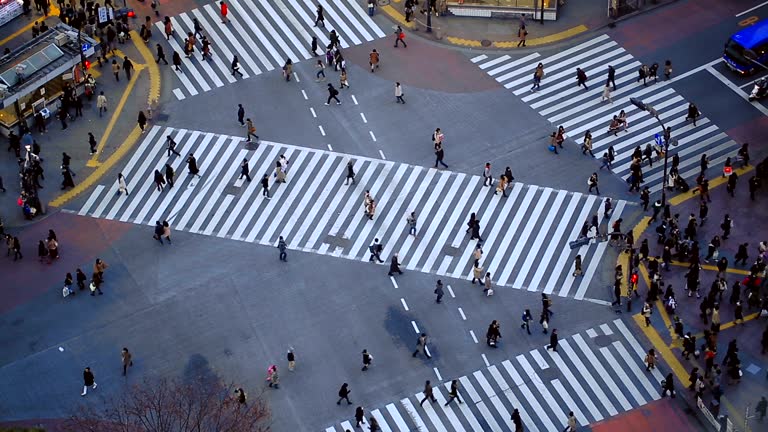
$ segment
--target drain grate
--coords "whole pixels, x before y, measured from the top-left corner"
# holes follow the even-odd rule
[[[490,47],[492,45],[492,41],[485,39],[484,38],[481,42],[481,46],[486,47]]]

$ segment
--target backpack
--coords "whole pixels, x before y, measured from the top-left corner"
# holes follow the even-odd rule
[[[335,88],[331,90],[331,94],[334,96],[337,96],[339,94],[338,90],[336,90]]]

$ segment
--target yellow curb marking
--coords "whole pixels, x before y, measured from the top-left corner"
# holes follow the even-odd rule
[[[406,27],[412,30],[415,26],[415,22],[406,22],[404,15],[397,11],[394,7],[389,5],[379,7],[379,9],[388,15],[398,23],[402,27]]]
[[[726,271],[726,273],[730,273],[742,275],[749,275],[750,273],[749,271],[745,270],[729,268]],[[704,270],[716,271],[718,270],[716,266],[712,265],[705,264],[701,264],[701,268]],[[671,265],[682,267],[688,267],[690,264],[682,262],[676,261],[671,261]]]
[[[580,25],[551,35],[535,38],[526,39],[526,46],[533,46],[549,44],[575,36],[588,30],[588,27],[584,25]],[[519,40],[515,41],[494,42],[493,46],[497,48],[516,48]]]
[[[465,39],[455,37],[447,36],[445,39],[452,44],[461,46],[476,47],[482,47],[481,41],[477,40]]]
[[[60,11],[58,7],[50,4],[48,16],[39,16],[35,15],[34,19],[30,19],[29,23],[12,34],[5,38],[0,41],[0,46],[4,45],[22,34],[27,31],[31,30],[34,25],[34,22],[37,22],[49,19],[59,15]]]
[[[676,206],[694,197],[699,195],[692,192],[698,189],[691,189],[690,192],[681,194],[671,198],[666,201],[672,206]],[[709,180],[710,194],[712,189],[720,185],[727,183],[727,177],[718,176],[718,177],[713,179]],[[752,166],[739,168],[734,170],[740,177],[745,174],[753,170],[755,168]]]
[[[135,126],[123,142],[106,161],[99,163],[97,167],[89,176],[79,183],[73,188],[63,193],[58,197],[50,202],[49,206],[59,207],[71,200],[89,188],[111,169],[121,159],[135,146],[141,135],[140,127]],[[155,102],[159,99],[161,86],[159,69],[155,62],[152,54],[146,46],[142,44],[133,42],[135,46],[140,53],[146,65],[141,64],[136,69],[136,74],[129,83],[129,87],[133,84],[143,69],[148,69],[150,81],[150,88],[147,103]],[[106,132],[99,147],[101,150],[106,140],[109,132]],[[132,37],[134,41],[139,39],[138,35],[135,31],[131,31]],[[119,111],[123,107],[119,107],[113,114],[113,119],[116,119]],[[124,104],[124,100],[129,91],[125,91],[120,102]]]
[[[739,325],[734,322],[736,321],[730,321],[726,323],[722,323],[720,329],[722,331],[736,326]],[[751,314],[744,317],[744,323],[759,318],[760,313],[756,312]],[[693,335],[698,339],[705,337],[703,332]]]

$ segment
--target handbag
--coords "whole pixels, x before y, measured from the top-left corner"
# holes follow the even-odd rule
[[[712,256],[714,260],[717,260],[719,256],[719,250],[716,249],[713,254]]]
[[[486,296],[490,297],[490,296],[494,295],[494,290],[492,289],[488,289],[486,292]]]
[[[554,145],[550,145],[549,147],[548,145],[548,150],[551,152],[555,152],[556,150],[555,146]]]
[[[94,282],[91,282],[89,287],[91,292],[95,292],[96,290],[96,286]]]

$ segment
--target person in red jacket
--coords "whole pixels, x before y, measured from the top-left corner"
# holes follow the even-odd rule
[[[221,7],[221,11],[222,21],[223,25],[228,23],[228,17],[227,19],[228,12],[228,8],[227,4],[223,1],[220,2]]]

